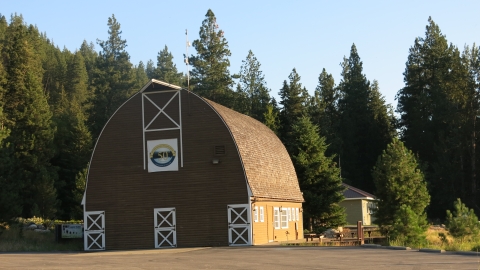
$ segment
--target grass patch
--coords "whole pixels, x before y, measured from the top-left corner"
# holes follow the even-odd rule
[[[440,249],[448,251],[480,251],[480,237],[471,237],[464,240],[457,239],[451,236],[449,232],[445,228],[434,226],[430,226],[425,235],[427,240],[419,246],[415,247],[411,246],[411,248],[421,248]],[[391,240],[387,242],[391,246],[405,246],[405,244],[400,241],[393,241]]]
[[[24,223],[15,223],[11,225],[5,224],[0,224],[0,252],[37,252],[60,251],[83,251],[83,243],[82,239],[68,239],[60,244],[55,241],[55,235],[54,230],[41,233],[23,229]]]

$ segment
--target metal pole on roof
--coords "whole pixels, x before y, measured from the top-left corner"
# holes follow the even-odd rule
[[[191,45],[191,44],[188,40],[188,30],[187,28],[185,32],[186,36],[186,53],[184,57],[184,61],[186,65],[187,69],[187,90],[190,91],[189,82],[189,69],[188,52],[188,47],[192,46]]]

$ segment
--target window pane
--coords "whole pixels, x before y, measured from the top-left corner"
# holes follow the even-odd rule
[[[259,207],[255,206],[254,211],[254,222],[258,222],[258,218],[259,212],[258,214],[259,210],[258,212],[258,208]]]
[[[284,228],[288,228],[288,218],[287,209],[282,209],[281,218],[281,227]]]
[[[264,208],[262,207],[260,207],[260,222],[264,222]]]
[[[275,229],[279,229],[280,227],[279,215],[279,211],[278,208],[275,208],[274,211],[274,223]]]

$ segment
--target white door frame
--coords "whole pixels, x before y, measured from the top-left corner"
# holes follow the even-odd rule
[[[84,212],[84,251],[99,250],[105,250],[105,211],[90,211],[88,212]],[[88,244],[88,240],[92,241],[90,245]]]
[[[169,208],[154,208],[154,226],[155,242],[154,244],[155,248],[173,248],[177,247],[176,230],[176,210],[173,206]],[[172,241],[168,240],[171,235],[172,237]]]
[[[250,204],[233,204],[231,205],[227,205],[228,217],[228,240],[230,246],[246,246],[251,245],[252,241],[251,226],[251,217]],[[247,231],[247,240],[242,236]],[[246,211],[246,219],[242,216]]]

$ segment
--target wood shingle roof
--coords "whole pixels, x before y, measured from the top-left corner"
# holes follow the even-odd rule
[[[244,166],[245,174],[253,196],[256,199],[267,199],[287,201],[303,202],[304,200],[299,187],[298,181],[293,164],[286,149],[283,144],[279,139],[268,127],[256,120],[250,117],[232,110],[209,100],[205,99],[220,116],[228,127],[237,145],[240,156]]]

